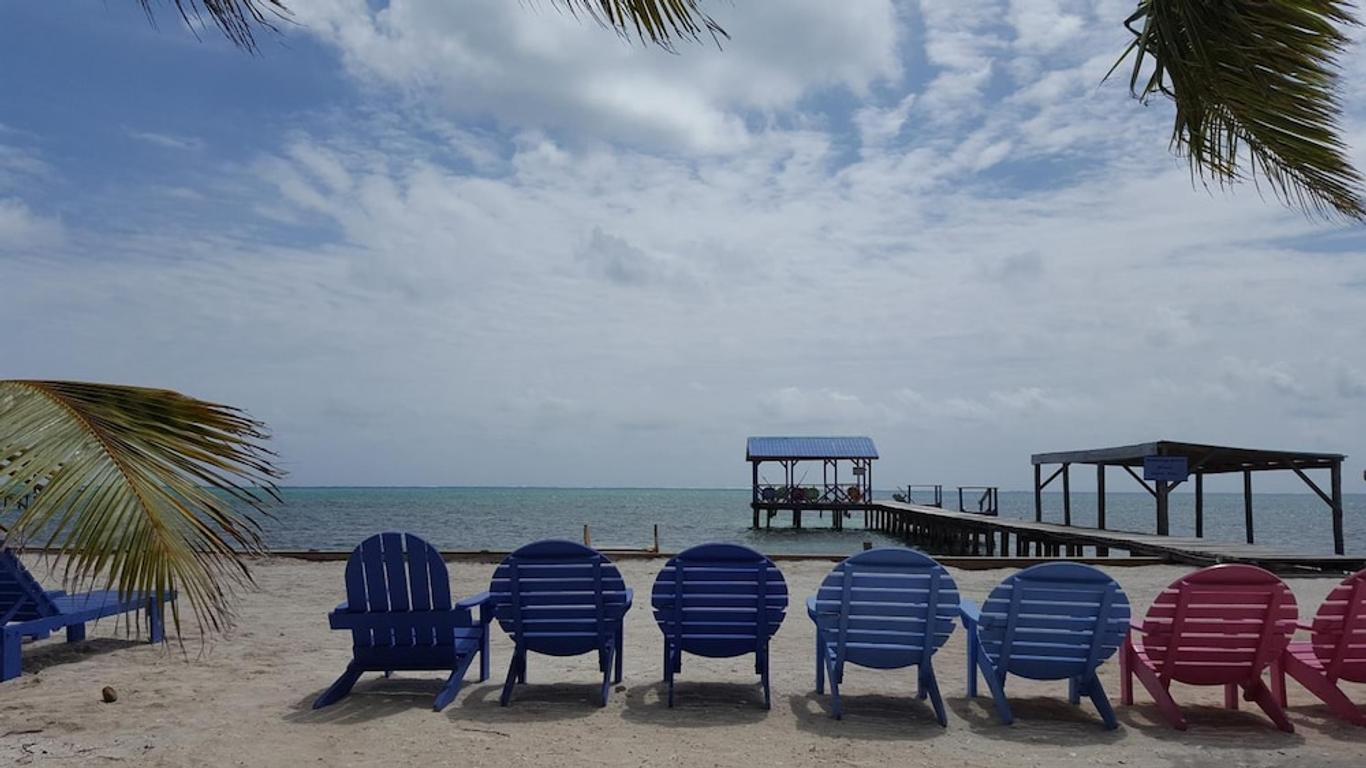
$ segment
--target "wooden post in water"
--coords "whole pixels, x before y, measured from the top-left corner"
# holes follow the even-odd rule
[[[1064,463],[1062,472],[1064,504],[1064,525],[1071,526],[1072,523],[1071,516],[1070,477],[1070,464]]]
[[[1252,475],[1251,470],[1245,469],[1243,473],[1244,477],[1244,496],[1246,541],[1250,544],[1255,542],[1254,529],[1252,492]]]
[[[1169,513],[1168,496],[1171,485],[1166,481],[1160,480],[1156,482],[1157,493],[1156,510],[1157,519],[1156,522],[1157,534],[1165,536],[1169,534]]]
[[[659,535],[659,526],[656,522],[653,527],[653,551],[656,555],[660,552]]]
[[[1332,522],[1335,554],[1340,555],[1345,554],[1344,540],[1342,474],[1342,461],[1332,463],[1331,475]]]
[[[591,542],[590,527],[588,524],[583,524],[583,541],[584,545],[590,547],[592,546]]]
[[[1197,538],[1203,538],[1204,532],[1204,503],[1203,472],[1197,471],[1195,475],[1195,534]]]
[[[1040,465],[1034,464],[1034,488],[1035,516],[1036,522],[1042,522],[1043,515],[1042,508],[1042,470]]]
[[[1106,469],[1105,464],[1097,464],[1097,527],[1101,530],[1105,530],[1107,526]],[[1109,548],[1103,546],[1096,546],[1096,556],[1109,556]]]

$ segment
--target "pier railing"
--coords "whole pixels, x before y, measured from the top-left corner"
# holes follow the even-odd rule
[[[990,516],[995,516],[999,515],[998,487],[992,486],[958,486],[958,508],[960,512],[970,512]],[[975,502],[971,499],[976,495]]]
[[[939,484],[910,484],[906,486],[906,502],[914,504],[919,503],[923,503],[928,506],[943,508],[943,486]],[[924,503],[917,501],[914,493],[918,490],[922,491],[922,496],[928,491],[932,499]]]

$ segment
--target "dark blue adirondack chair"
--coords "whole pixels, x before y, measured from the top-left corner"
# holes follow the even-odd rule
[[[827,674],[830,682],[833,716],[842,719],[843,711],[839,690],[846,663],[879,670],[918,666],[918,699],[929,697],[940,725],[947,726],[946,712],[932,665],[932,656],[953,632],[960,600],[955,582],[943,566],[925,554],[908,548],[886,547],[866,551],[840,562],[821,584],[817,595],[807,600],[808,614],[816,624],[816,693],[823,694]]]
[[[782,573],[767,557],[749,548],[731,544],[711,543],[693,547],[670,559],[653,584],[652,601],[655,617],[664,637],[664,674],[668,689],[668,707],[674,704],[674,676],[680,672],[684,652],[717,659],[755,653],[755,673],[760,675],[766,709],[771,706],[769,675],[769,639],[777,632],[785,616],[789,596]]]
[[[480,659],[480,682],[489,676],[488,641],[492,616],[489,593],[483,593],[452,603],[448,571],[437,549],[414,534],[388,532],[369,537],[352,552],[345,570],[346,601],[329,614],[330,628],[352,632],[353,658],[341,676],[312,704],[315,710],[345,698],[363,672],[383,672],[387,678],[396,670],[449,671],[448,681],[435,697],[433,708],[439,712],[458,696],[465,674],[477,654]]]
[[[968,633],[967,690],[969,697],[977,695],[977,674],[979,669],[992,695],[999,720],[1008,725],[1014,720],[1004,690],[1007,674],[1038,680],[1069,680],[1069,702],[1078,704],[1083,694],[1090,698],[1108,729],[1117,728],[1115,714],[1096,673],[1100,665],[1120,648],[1128,632],[1130,609],[1126,595],[1114,579],[1094,567],[1076,563],[1062,562],[1036,565],[1008,577],[991,592],[982,608],[969,600],[962,601],[961,618]]]
[[[68,642],[84,641],[86,634],[85,623],[102,618],[146,609],[149,639],[153,643],[161,642],[164,634],[164,606],[152,597],[136,594],[123,599],[116,591],[99,591],[70,595],[62,591],[44,591],[11,549],[0,548],[0,681],[12,679],[21,675],[21,643],[24,638],[45,639],[54,631],[65,628]],[[166,594],[165,600],[175,600],[175,592]]]
[[[527,681],[527,655],[531,652],[554,656],[570,656],[597,652],[602,679],[600,706],[606,705],[611,683],[622,680],[623,617],[632,605],[633,591],[626,587],[617,567],[604,555],[586,546],[569,541],[547,540],[527,545],[513,552],[497,567],[490,586],[495,614],[502,629],[512,638],[515,648],[499,703],[508,706],[515,684]]]

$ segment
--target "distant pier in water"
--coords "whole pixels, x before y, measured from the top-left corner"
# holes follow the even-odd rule
[[[862,516],[863,527],[945,555],[1005,559],[1013,561],[1062,558],[1110,558],[1115,551],[1195,565],[1240,561],[1280,571],[1309,570],[1349,571],[1366,566],[1366,556],[1345,554],[1341,454],[1275,451],[1164,441],[1111,448],[1034,455],[1035,521],[998,518],[995,486],[959,487],[957,510],[945,509],[942,485],[906,485],[905,501],[882,502],[872,500],[872,468],[879,454],[868,437],[750,437],[745,458],[752,464],[752,527],[771,527],[773,518],[790,511],[793,528],[803,527],[803,512],[831,513],[830,527],[841,531],[855,514]],[[1256,543],[1252,483],[1254,472],[1292,471],[1325,503],[1333,532],[1334,556],[1294,552]],[[1246,542],[1207,540],[1203,535],[1204,476],[1238,472],[1243,478]],[[1106,529],[1106,481],[1109,468],[1121,469],[1155,498],[1156,534]],[[1072,525],[1070,477],[1073,464],[1095,467],[1098,497],[1097,527]],[[1168,498],[1171,490],[1194,479],[1196,537],[1169,537]],[[1044,522],[1043,489],[1059,479],[1062,486],[1063,522]],[[807,484],[798,469],[821,463],[821,484]],[[782,469],[782,483],[770,483],[762,468],[768,463]],[[1326,491],[1309,476],[1312,471],[1328,472]],[[916,492],[929,496],[929,503],[915,503]],[[1042,467],[1058,465],[1045,479]]]

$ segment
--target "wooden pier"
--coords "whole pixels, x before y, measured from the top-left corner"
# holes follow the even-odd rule
[[[1232,562],[1247,563],[1279,571],[1353,571],[1366,566],[1366,557],[1283,552],[1269,546],[1195,538],[1189,538],[995,517],[913,504],[879,501],[865,513],[865,527],[922,547],[932,552],[953,555],[1011,558],[1106,557],[1118,549],[1132,556],[1158,557],[1170,562],[1198,565]]]

